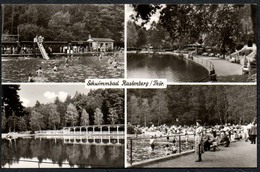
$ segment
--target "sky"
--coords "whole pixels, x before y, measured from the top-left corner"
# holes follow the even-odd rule
[[[31,107],[34,106],[37,100],[41,103],[50,103],[54,102],[55,98],[58,97],[62,101],[64,101],[68,95],[74,96],[76,92],[87,94],[90,90],[85,88],[85,84],[71,84],[67,85],[59,84],[45,84],[37,85],[39,84],[36,84],[32,85],[20,85],[20,90],[18,93],[22,102],[23,106],[27,107]]]
[[[157,23],[159,21],[160,13],[163,8],[161,9],[156,11],[156,13],[152,15],[150,21],[145,25],[143,25],[147,28],[145,29],[149,29],[151,27],[151,23],[154,21]],[[133,14],[137,14],[136,13],[131,6],[132,5],[126,5],[126,17],[127,17],[126,19],[127,21],[132,19],[129,17]],[[139,19],[137,22],[138,25],[140,25],[142,21],[142,20]],[[166,5],[162,4],[163,7],[166,7]]]

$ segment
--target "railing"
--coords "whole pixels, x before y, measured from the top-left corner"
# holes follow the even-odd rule
[[[214,67],[213,63],[208,60],[206,60],[202,58],[193,57],[193,61],[200,64],[205,67],[210,71],[211,71],[215,68]]]
[[[192,61],[201,65],[205,67],[210,71],[214,70],[214,67],[213,63],[208,60],[201,58],[197,57],[193,57],[195,56],[189,54],[189,51],[174,51],[176,52],[172,52],[180,58],[182,58]]]
[[[128,138],[127,141],[127,160],[130,165],[137,162],[141,162],[146,160],[150,160],[154,159],[159,158],[173,154],[178,154],[192,150],[193,150],[194,146],[194,138],[195,138],[194,134],[176,134],[174,135],[164,136],[153,138],[154,140],[155,138],[154,145],[154,152],[152,149],[150,144],[150,140],[151,138],[146,137]]]
[[[3,34],[1,38],[1,41],[4,42],[12,42],[17,43],[19,40],[19,35],[11,35]]]
[[[120,146],[124,145],[124,136],[118,136],[112,137],[108,136],[102,137],[104,136],[94,136],[86,137],[88,136],[82,137],[68,137],[64,136],[63,139],[63,143],[66,144],[74,144],[72,145],[79,144],[97,145],[103,145],[112,146],[110,145],[116,146]]]

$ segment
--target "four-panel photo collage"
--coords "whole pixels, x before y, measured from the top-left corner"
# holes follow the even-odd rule
[[[1,4],[2,17],[1,48],[2,103],[1,128],[1,168],[257,168],[257,163],[257,18],[257,4],[242,3],[238,4],[219,3],[191,4],[171,3],[173,4]],[[116,87],[110,86],[123,80],[128,86],[120,85]]]

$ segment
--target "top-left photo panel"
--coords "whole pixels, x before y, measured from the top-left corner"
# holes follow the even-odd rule
[[[2,31],[1,35],[2,83],[19,82],[85,82],[86,79],[124,78],[124,70],[125,66],[124,55],[124,5],[118,4],[114,5],[102,4],[2,4]]]

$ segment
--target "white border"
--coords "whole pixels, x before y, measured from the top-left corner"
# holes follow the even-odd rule
[[[212,82],[214,83],[208,82],[168,82],[166,87],[170,86],[179,85],[188,85],[197,86],[202,85],[200,86],[206,85],[210,86],[219,85],[229,85],[233,86],[238,85],[244,86],[242,85],[249,86],[257,86],[257,82]],[[33,83],[27,82],[1,82],[2,85],[30,85],[34,86],[41,85],[58,85],[62,86],[75,85],[84,85],[84,82],[37,82]],[[126,5],[130,5],[128,4],[124,4],[124,66],[124,79],[127,79],[127,22],[126,9]],[[127,88],[124,88],[124,115],[125,121],[124,119],[125,127],[125,139],[124,141],[125,143],[124,148],[125,146],[124,153],[124,168],[127,168]],[[138,80],[142,80],[139,77]],[[137,88],[132,88],[135,89]]]
[[[125,48],[124,46],[124,55],[125,63],[124,61],[125,67],[125,72],[124,77],[126,80],[127,76],[127,22],[126,9],[126,5],[128,4],[124,4],[124,42],[125,40],[124,44]]]
[[[124,110],[125,126],[125,135],[124,144],[125,142],[124,149],[124,168],[127,168],[127,90],[125,87],[124,91],[125,95],[124,104],[125,109]],[[124,77],[126,80],[127,76],[127,22],[126,9],[126,5],[128,4],[124,4],[124,42],[125,40],[124,44],[125,48],[124,46],[124,55],[125,63],[124,61],[125,69]]]

